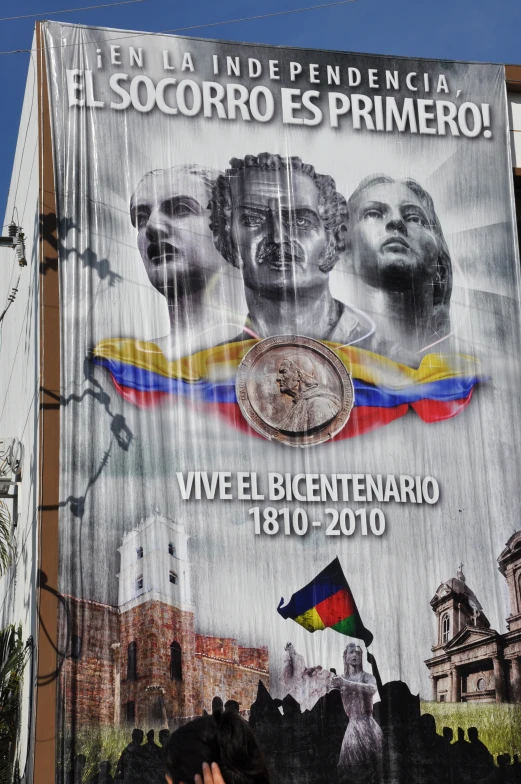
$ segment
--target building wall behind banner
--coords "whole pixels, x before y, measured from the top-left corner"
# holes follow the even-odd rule
[[[2,235],[7,236],[7,226],[12,220],[24,230],[27,266],[20,269],[14,249],[0,248],[0,313],[8,303],[8,297],[15,286],[19,289],[0,326],[0,437],[16,437],[22,442],[24,449],[23,475],[18,490],[18,501],[6,500],[14,522],[13,535],[15,546],[14,560],[5,576],[0,579],[0,629],[9,624],[21,625],[24,642],[31,636],[36,642],[37,618],[36,593],[38,556],[37,520],[39,476],[38,432],[39,386],[39,233],[38,85],[35,43],[28,65],[28,73],[12,175]],[[34,700],[35,684],[30,681],[35,671],[30,660],[24,673],[22,707],[17,753],[21,773],[32,779]]]
[[[62,360],[59,568],[58,782],[85,756],[89,777],[107,760],[121,772],[131,757],[138,770],[143,751],[129,746],[131,729],[170,729],[224,702],[248,718],[280,781],[356,780],[360,773],[380,780],[425,781],[426,743],[434,770],[447,756],[420,716],[420,697],[435,720],[436,702],[494,702],[507,737],[513,737],[508,701],[518,708],[521,644],[518,611],[518,476],[520,467],[519,269],[504,66],[431,61],[235,44],[45,23],[58,215]],[[97,757],[85,738],[99,738]]]
[[[521,168],[521,93],[508,91],[509,111],[509,122],[511,133],[512,155],[514,168]]]
[[[521,238],[521,198],[520,194],[521,186],[521,179],[519,175],[521,168],[521,92],[508,91],[509,113],[509,125],[511,133],[512,161],[516,173],[515,180],[515,194],[518,230],[518,234]]]

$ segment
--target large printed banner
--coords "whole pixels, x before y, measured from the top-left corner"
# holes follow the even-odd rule
[[[515,234],[504,69],[497,65],[418,60],[239,44],[46,23],[45,27],[59,232],[62,386],[58,720],[58,781],[163,782],[161,747],[175,727],[223,707],[249,720],[275,783],[496,781],[521,749],[521,666],[520,377],[519,261]]]

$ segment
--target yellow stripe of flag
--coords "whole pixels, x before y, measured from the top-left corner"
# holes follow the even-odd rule
[[[243,357],[258,340],[249,340],[217,346],[174,361],[167,360],[159,347],[154,343],[130,339],[112,339],[99,342],[94,350],[95,357],[119,362],[156,373],[161,376],[178,379],[191,383],[202,381],[220,381],[233,378]],[[479,360],[471,356],[460,354],[453,355],[429,354],[422,359],[420,366],[416,369],[403,365],[371,352],[351,346],[341,347],[333,343],[326,343],[341,359],[354,378],[381,387],[398,390],[409,386],[437,381],[456,376],[478,376],[482,373]]]
[[[312,632],[319,630],[323,630],[326,628],[315,607],[294,618],[295,621],[309,631]]]

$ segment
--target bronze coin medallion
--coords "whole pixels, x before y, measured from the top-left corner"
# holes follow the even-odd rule
[[[286,445],[298,447],[312,446],[329,440],[343,428],[348,420],[354,404],[354,389],[350,374],[343,363],[333,351],[317,340],[298,336],[274,336],[263,340],[250,349],[241,362],[237,372],[236,393],[241,412],[250,425],[267,439],[276,440]]]

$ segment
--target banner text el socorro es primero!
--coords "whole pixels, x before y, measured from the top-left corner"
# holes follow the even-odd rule
[[[163,50],[161,64],[166,75],[157,81],[145,74],[132,75],[132,68],[146,68],[148,53],[142,48],[109,45],[105,51],[97,50],[97,69],[66,69],[66,76],[69,108],[109,109],[120,111],[131,109],[145,113],[157,108],[167,115],[266,123],[277,117],[286,125],[316,126],[326,122],[333,128],[389,132],[394,130],[415,134],[492,138],[490,105],[466,101],[461,90],[443,73],[435,75],[417,72],[368,68],[366,72],[350,66],[343,73],[339,65],[304,64],[293,60],[284,66],[277,60],[269,60],[266,66],[258,59],[211,55],[211,71],[219,81],[197,80],[197,63],[191,53],[185,52],[180,63],[174,63],[169,50]],[[305,78],[311,88],[282,87],[276,83],[282,78],[291,82]],[[263,84],[251,86],[255,79],[269,79],[270,87]],[[410,97],[394,97],[399,90],[410,92]],[[415,95],[419,90],[434,97],[420,98]],[[248,79],[248,87],[237,80]],[[335,90],[345,84],[346,92]],[[373,94],[381,90],[391,94]]]

